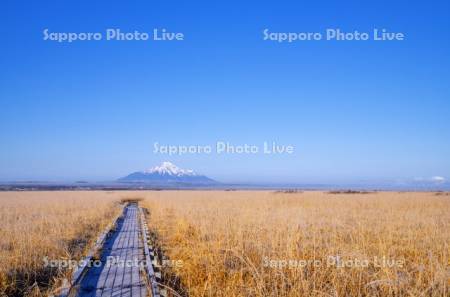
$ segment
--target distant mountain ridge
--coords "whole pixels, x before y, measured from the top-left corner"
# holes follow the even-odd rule
[[[172,163],[165,161],[160,166],[156,166],[144,171],[135,172],[123,177],[118,180],[120,182],[143,183],[164,184],[172,184],[177,183],[198,185],[213,184],[217,184],[218,182],[204,175],[200,175],[196,173],[190,169],[182,169],[178,167]]]

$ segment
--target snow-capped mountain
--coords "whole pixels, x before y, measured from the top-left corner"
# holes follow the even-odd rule
[[[181,176],[185,175],[190,176],[194,176],[198,175],[192,170],[188,169],[189,170],[182,169],[170,162],[163,162],[160,166],[156,166],[144,171],[144,173],[149,174],[157,173],[161,175],[168,175]]]
[[[195,184],[208,184],[217,183],[217,182],[203,175],[200,175],[189,169],[182,169],[170,162],[163,162],[160,166],[156,166],[144,171],[136,172],[129,174],[129,175],[119,179],[119,181],[124,182],[135,182],[152,183],[159,184],[172,183]]]

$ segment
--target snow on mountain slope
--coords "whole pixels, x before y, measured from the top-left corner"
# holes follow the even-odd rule
[[[151,168],[151,169],[144,171],[144,173],[149,174],[156,173],[164,175],[166,174],[169,175],[181,176],[185,175],[190,176],[196,176],[197,174],[192,170],[187,169],[189,170],[182,169],[178,167],[172,163],[166,161],[161,164],[161,166],[156,166]]]
[[[130,182],[151,183],[161,185],[168,183],[173,183],[194,184],[192,185],[213,184],[217,182],[203,175],[196,174],[193,170],[187,169],[182,169],[170,162],[164,162],[159,166],[153,167],[150,169],[145,171],[135,172],[128,175],[119,179],[120,182]]]

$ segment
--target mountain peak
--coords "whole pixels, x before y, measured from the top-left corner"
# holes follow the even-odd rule
[[[120,178],[119,181],[124,182],[141,182],[158,184],[160,185],[177,183],[188,184],[202,184],[200,185],[209,184],[213,184],[217,182],[203,175],[196,174],[193,170],[189,169],[181,169],[171,162],[165,161],[161,165],[153,167],[145,171],[136,172],[132,173],[127,176]]]
[[[156,166],[151,168],[148,170],[144,171],[144,173],[149,174],[156,173],[164,175],[185,176],[196,176],[196,174],[193,170],[187,169],[182,169],[178,167],[174,164],[170,162],[166,161],[159,166]]]

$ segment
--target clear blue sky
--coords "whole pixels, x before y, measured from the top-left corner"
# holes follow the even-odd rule
[[[450,178],[450,4],[446,1],[377,1],[372,3],[341,1],[206,1],[44,1],[32,2],[4,0],[0,12],[1,43],[0,52],[0,180],[110,180],[169,160],[184,168],[190,168],[222,181],[283,182],[347,182],[363,180],[390,180],[437,176]],[[188,145],[208,145],[220,140],[241,144],[260,144],[264,141],[295,145],[295,154],[278,156],[256,155],[189,155],[170,157],[153,153],[153,143]],[[405,33],[407,40],[391,42],[360,42],[306,41],[288,44],[264,41],[262,31],[265,27],[275,32],[322,32],[327,28],[340,28],[345,31],[371,31],[376,28]],[[130,41],[126,42],[99,41],[64,43],[44,41],[42,31],[46,28],[53,32],[103,32],[107,28],[119,28],[123,31],[151,32],[155,27],[185,34],[183,42]]]

